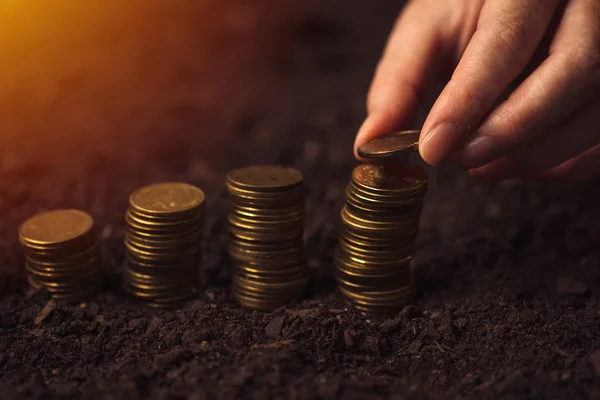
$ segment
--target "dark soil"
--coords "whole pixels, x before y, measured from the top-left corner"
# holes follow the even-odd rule
[[[0,304],[0,398],[220,399],[413,398],[598,398],[600,394],[600,212],[599,181],[571,187],[477,183],[447,165],[433,172],[415,263],[420,297],[391,320],[374,321],[346,307],[337,294],[331,275],[331,256],[336,241],[343,188],[354,165],[351,144],[364,113],[365,95],[374,66],[400,6],[398,1],[310,1],[286,2],[255,0],[146,2],[141,0],[95,8],[94,2],[58,1],[40,9],[14,2],[14,9],[0,7],[0,104],[0,213],[0,253],[4,270],[11,278]],[[230,266],[226,256],[224,175],[231,167],[270,162],[295,166],[305,173],[309,196],[306,244],[314,277],[310,292],[301,303],[269,314],[242,310],[227,297]],[[179,311],[152,311],[126,298],[117,285],[123,254],[123,217],[129,193],[144,183],[180,179],[200,185],[209,194],[205,246],[205,291]],[[15,236],[18,224],[33,213],[55,207],[78,207],[91,212],[102,229],[111,280],[97,297],[82,305],[54,305],[44,292],[34,293],[23,284],[20,250]]]

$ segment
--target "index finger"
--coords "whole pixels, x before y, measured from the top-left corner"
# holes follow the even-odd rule
[[[442,63],[434,59],[441,53],[440,48],[452,38],[443,32],[444,6],[431,9],[429,1],[414,1],[409,3],[400,16],[388,41],[382,58],[379,63],[369,91],[367,103],[368,117],[359,131],[355,143],[355,155],[358,147],[369,140],[400,128],[406,128],[413,119],[422,96],[436,79]]]
[[[459,63],[450,81],[437,100],[429,114],[423,127],[420,148],[421,155],[425,161],[434,165],[446,158],[458,147],[489,112],[492,105],[528,64],[550,23],[560,0],[533,1],[511,0],[492,0],[487,2],[482,10],[478,28]]]

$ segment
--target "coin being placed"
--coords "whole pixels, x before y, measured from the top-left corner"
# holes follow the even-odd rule
[[[366,159],[373,159],[386,158],[395,156],[408,154],[417,151],[420,133],[420,130],[408,130],[404,131],[396,132],[376,138],[360,146],[357,151],[359,156]]]

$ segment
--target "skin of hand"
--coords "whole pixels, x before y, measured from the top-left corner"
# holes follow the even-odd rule
[[[432,107],[421,130],[419,149],[422,158],[433,166],[451,157],[474,177],[497,180],[505,179],[579,181],[591,179],[600,173],[600,0],[413,0],[408,3],[398,19],[378,66],[370,88],[367,103],[368,116],[357,134],[354,150],[367,141],[395,130],[408,128],[414,121],[417,108],[436,83],[448,82]],[[516,81],[516,88],[509,88]]]

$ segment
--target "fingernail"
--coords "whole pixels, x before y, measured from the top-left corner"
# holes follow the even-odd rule
[[[419,151],[423,159],[430,165],[435,165],[441,162],[452,152],[452,148],[462,134],[462,130],[458,129],[457,125],[450,123],[443,123],[438,125],[432,130],[427,133],[424,138],[419,144]]]
[[[491,160],[490,159],[493,155],[495,148],[494,140],[488,136],[476,136],[469,141],[459,152],[457,156],[457,161],[462,167],[470,169],[483,165]]]

